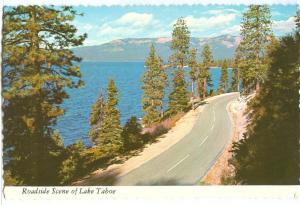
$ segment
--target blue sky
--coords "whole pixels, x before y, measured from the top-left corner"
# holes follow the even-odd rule
[[[191,36],[196,37],[211,37],[226,34],[239,35],[240,24],[242,17],[242,13],[247,10],[247,6],[241,5],[231,6],[227,5],[189,6],[184,6],[114,6],[108,7],[104,6],[100,7],[75,7],[78,12],[84,13],[83,17],[80,16],[76,17],[74,23],[77,27],[79,33],[87,33],[89,38],[85,41],[85,45],[97,45],[117,39],[126,38],[163,37],[170,37],[173,25],[177,18],[184,17],[191,32]],[[294,17],[298,8],[296,5],[290,6],[277,5],[275,6],[270,6],[273,24],[273,30],[275,35],[279,36],[292,31],[294,27]]]

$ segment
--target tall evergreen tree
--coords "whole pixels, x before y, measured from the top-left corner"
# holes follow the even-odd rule
[[[171,49],[173,52],[168,61],[174,66],[173,77],[172,90],[169,96],[169,113],[175,113],[186,110],[189,101],[188,97],[187,84],[185,80],[184,69],[183,71],[184,66],[188,64],[188,59],[190,39],[190,32],[183,18],[179,18],[173,27],[172,38]]]
[[[240,91],[239,86],[239,70],[241,62],[241,53],[239,47],[238,47],[235,52],[235,55],[232,68],[232,76],[231,87],[231,91],[236,91],[234,92],[238,91],[238,92]]]
[[[77,29],[70,23],[78,13],[71,7],[37,6],[18,6],[16,7],[5,7],[3,15],[3,33],[2,44],[3,52],[2,56],[3,60],[2,71],[2,94],[4,101],[2,105],[4,116],[3,120],[4,152],[9,162],[5,165],[5,170],[9,170],[13,178],[17,179],[18,183],[24,185],[54,185],[59,184],[57,174],[60,166],[61,154],[63,147],[59,134],[53,128],[56,123],[57,117],[63,114],[64,112],[60,105],[68,96],[64,88],[76,88],[82,85],[80,69],[75,63],[80,61],[80,58],[76,57],[70,47],[82,45],[86,35],[76,36]]]
[[[187,109],[188,105],[188,93],[186,89],[187,85],[186,86],[186,82],[184,79],[184,72],[183,72],[180,70],[175,70],[173,75],[174,75],[173,79],[173,83],[172,85],[173,89],[169,96],[169,113],[170,113],[174,114],[179,112],[183,112]]]
[[[189,51],[190,43],[190,31],[189,31],[185,21],[183,18],[179,18],[175,24],[173,26],[172,36],[171,49],[173,52],[169,59],[169,61],[175,69],[176,68],[183,68],[188,62]]]
[[[144,125],[149,126],[154,123],[159,121],[163,116],[164,111],[163,110],[163,100],[165,92],[165,88],[167,84],[167,75],[163,67],[162,60],[156,53],[155,49],[153,45],[151,45],[149,55],[146,60],[145,64],[146,66],[146,70],[142,78],[142,87],[144,94],[142,100],[142,106],[145,113],[142,120]]]
[[[227,90],[228,69],[228,64],[226,59],[225,59],[222,64],[221,71],[221,73],[219,85],[219,93],[225,93]]]
[[[121,150],[123,145],[121,136],[122,130],[120,123],[120,114],[117,108],[118,100],[118,91],[114,81],[113,80],[109,80],[107,91],[108,91],[107,101],[104,107],[104,116],[102,124],[100,131],[98,141],[97,139],[98,146],[101,146],[106,152],[111,154],[112,156]]]
[[[269,41],[270,36],[272,36],[271,23],[271,17],[269,8],[265,5],[250,5],[248,10],[243,14],[243,18],[241,26],[241,32],[242,40],[240,44],[241,53],[244,60],[243,68],[242,66],[241,70],[241,74],[243,79],[243,83],[246,88],[255,84],[258,91],[260,83],[264,81],[267,68],[267,66],[264,62],[265,55],[265,51]]]
[[[190,76],[192,83],[192,97],[194,97],[194,93],[195,81],[197,80],[199,73],[198,68],[199,68],[196,57],[197,53],[197,49],[193,48],[190,52],[188,64],[191,70],[190,71]]]
[[[98,145],[100,140],[100,132],[104,118],[104,113],[105,101],[104,96],[102,92],[100,92],[100,94],[96,101],[96,103],[92,106],[92,110],[90,115],[89,122],[91,126],[91,128],[89,132],[89,136],[91,140],[94,144]]]
[[[298,9],[295,17],[296,28],[296,32],[297,30],[299,33],[300,27],[300,10]]]
[[[300,43],[299,31],[292,36],[283,37],[280,41],[280,43],[272,47],[270,55],[269,68],[267,72],[267,77],[258,95],[252,102],[250,106],[251,114],[250,112],[251,122],[247,128],[245,138],[234,145],[233,152],[233,158],[231,161],[235,168],[235,179],[237,183],[246,184],[266,184],[270,185],[279,184],[284,185],[299,184],[299,93],[299,67],[300,63],[299,59]]]
[[[210,48],[208,44],[205,44],[201,55],[202,59],[202,62],[200,72],[199,84],[203,83],[202,84],[203,86],[200,90],[199,96],[202,96],[204,100],[205,97],[206,99],[207,87],[208,86],[212,86],[212,82],[209,71],[210,66],[212,66],[213,62],[213,56]]]

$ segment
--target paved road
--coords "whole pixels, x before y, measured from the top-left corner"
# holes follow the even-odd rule
[[[238,97],[237,93],[223,95],[206,104],[204,108],[190,133],[166,151],[142,165],[138,168],[119,178],[115,181],[114,185],[196,185],[201,179],[213,165],[228,144],[231,136],[232,127],[230,118],[226,108],[227,104],[232,100]]]

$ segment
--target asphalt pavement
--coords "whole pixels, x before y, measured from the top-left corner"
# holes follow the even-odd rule
[[[232,93],[223,95],[205,104],[204,107],[190,133],[174,145],[164,152],[123,176],[120,177],[115,180],[114,185],[194,185],[200,182],[200,181],[214,164],[230,141],[233,126],[228,112],[226,108],[229,102],[238,97],[238,93]]]

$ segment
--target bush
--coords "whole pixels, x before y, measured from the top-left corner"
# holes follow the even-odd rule
[[[141,131],[142,133],[142,128],[135,115],[128,120],[124,126],[123,130],[121,135],[123,140],[124,151],[127,151],[139,148],[140,147],[143,145],[143,141]]]
[[[221,184],[224,185],[235,185],[234,175],[232,171],[228,169],[224,170],[223,170],[221,174]]]
[[[174,115],[172,117],[166,118],[161,122],[152,126],[153,127],[144,128],[143,133],[143,139],[144,143],[152,142],[155,141],[156,138],[168,132],[171,128],[175,126],[177,121],[185,114],[182,112],[181,112]]]
[[[66,146],[65,153],[66,157],[62,162],[59,172],[60,185],[61,184],[67,184],[69,183],[77,177],[81,176],[81,175],[85,174],[86,168],[84,165],[85,158],[83,157],[83,153],[85,149],[85,147],[82,141],[77,141],[77,142],[67,147]]]
[[[164,126],[166,125],[160,124],[158,126],[157,125],[151,135],[155,137],[157,137],[168,132],[169,129],[166,127]]]
[[[3,180],[4,178],[4,185],[7,186],[11,186],[22,185],[22,182],[21,182],[15,178],[13,176],[12,178],[11,171],[9,170],[4,169]]]

